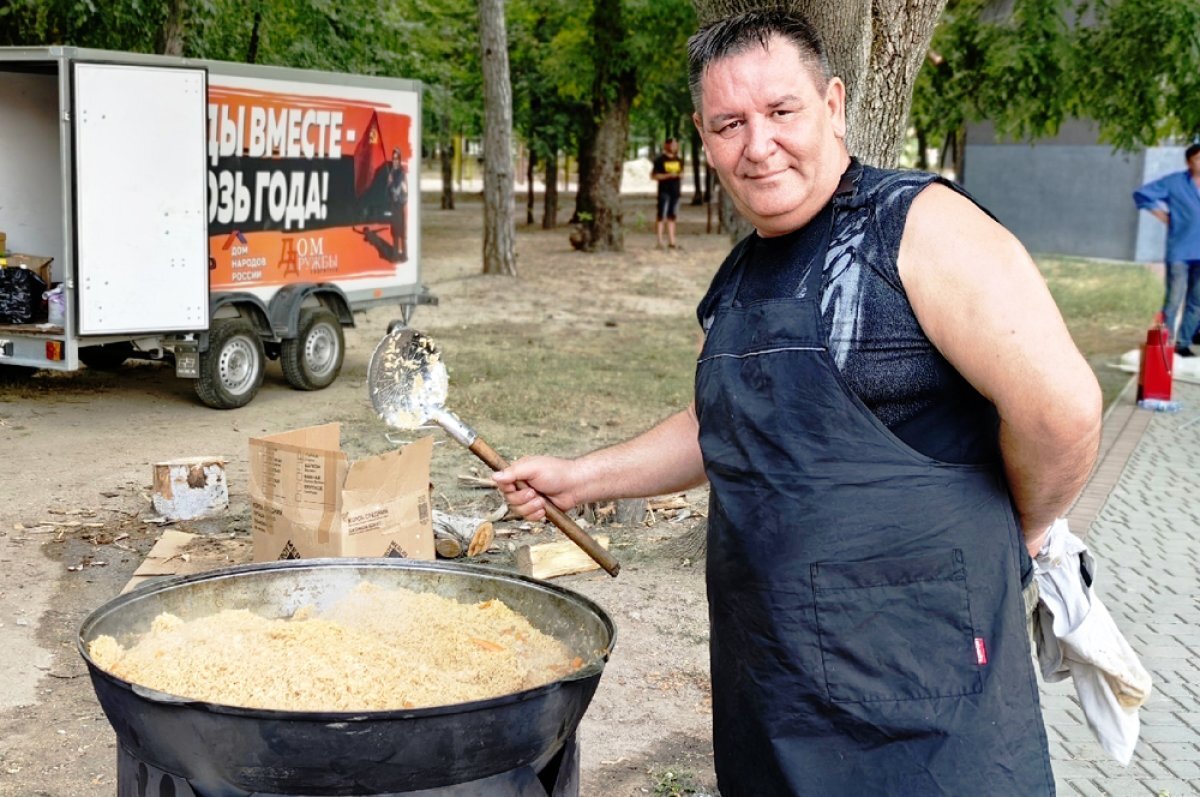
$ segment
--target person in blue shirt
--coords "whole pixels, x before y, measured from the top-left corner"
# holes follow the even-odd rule
[[[1172,173],[1146,184],[1134,192],[1133,197],[1138,208],[1149,212],[1168,226],[1166,249],[1166,291],[1163,309],[1164,317],[1174,336],[1177,354],[1186,357],[1196,356],[1190,346],[1200,324],[1200,143],[1194,143],[1185,150],[1186,170]],[[1177,322],[1181,305],[1183,309],[1182,321]]]

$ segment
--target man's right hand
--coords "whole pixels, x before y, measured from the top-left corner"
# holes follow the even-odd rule
[[[545,519],[545,500],[549,499],[562,510],[568,511],[579,503],[579,489],[574,480],[578,469],[576,461],[546,456],[522,457],[504,470],[494,473],[492,477],[505,500],[514,511],[529,520],[540,521]],[[519,488],[516,482],[522,482],[525,486]]]
[[[583,503],[668,494],[704,484],[705,474],[698,439],[698,422],[692,405],[633,439],[571,459],[543,456],[522,457],[504,470],[493,474],[493,478],[510,507],[525,518],[536,521],[544,520],[547,498],[565,512]]]

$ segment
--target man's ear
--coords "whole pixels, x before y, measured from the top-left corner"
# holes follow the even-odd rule
[[[702,144],[705,150],[707,149],[705,141],[705,131],[702,125],[702,120],[700,114],[696,112],[694,112],[691,117],[694,125],[700,135]]]
[[[829,80],[825,95],[825,101],[830,117],[831,125],[837,138],[841,139],[845,138],[847,128],[846,119],[846,88],[844,82],[839,77],[834,77]]]

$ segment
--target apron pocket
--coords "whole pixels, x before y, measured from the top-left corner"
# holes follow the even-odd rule
[[[834,702],[856,702],[914,700],[977,694],[982,690],[962,549],[953,549],[944,553],[918,557],[851,562],[820,562],[810,567],[828,699]]]

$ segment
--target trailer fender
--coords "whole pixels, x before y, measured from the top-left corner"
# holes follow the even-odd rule
[[[355,326],[349,303],[343,291],[335,285],[326,283],[289,284],[281,289],[270,299],[268,310],[275,339],[284,340],[295,338],[299,334],[300,312],[303,307],[321,305],[332,311],[337,317],[342,326]]]
[[[213,294],[210,299],[210,330],[215,319],[241,317],[247,319],[266,341],[276,341],[267,307],[257,296],[247,293],[233,292]],[[207,351],[209,334],[205,332],[199,336],[199,352]]]

